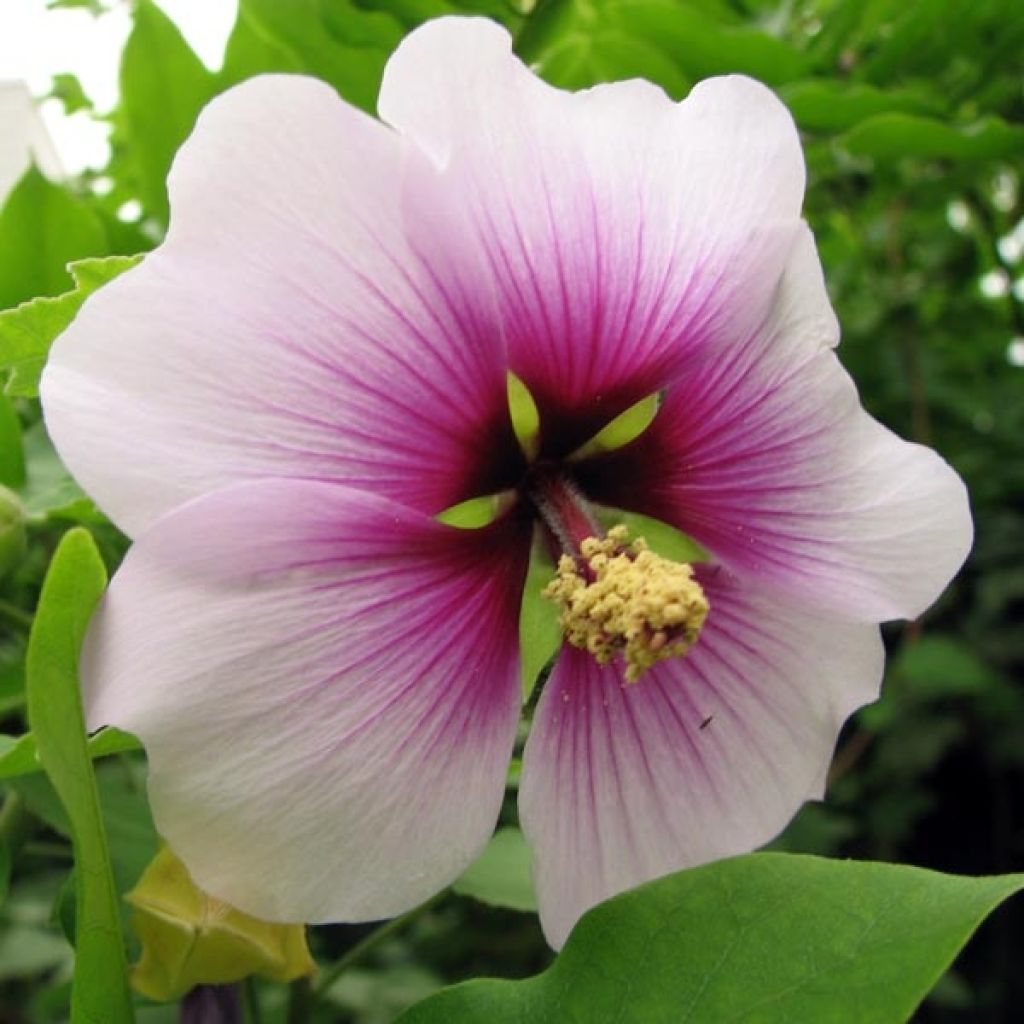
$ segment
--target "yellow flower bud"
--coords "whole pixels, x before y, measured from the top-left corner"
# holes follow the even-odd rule
[[[273,924],[256,919],[205,893],[195,885],[182,861],[165,845],[146,869],[135,888],[124,898],[134,907],[133,924],[142,944],[142,956],[132,971],[132,987],[151,999],[165,1001],[176,999],[198,985],[231,983],[254,973],[279,981],[290,981],[317,969],[306,944],[303,924]]]

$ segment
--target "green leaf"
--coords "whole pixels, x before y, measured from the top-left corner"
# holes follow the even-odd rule
[[[78,877],[78,940],[71,1016],[72,1024],[120,1024],[134,1020],[127,984],[125,951],[120,929],[119,912],[99,799],[85,732],[77,678],[78,655],[87,625],[107,582],[104,564],[89,533],[79,527],[66,534],[58,547],[46,576],[26,658],[26,683],[29,724],[35,736],[40,761],[62,801],[72,827]]]
[[[20,421],[12,402],[0,394],[0,485],[15,488],[21,487],[25,483],[26,473]]]
[[[454,891],[491,905],[527,912],[536,911],[537,907],[531,876],[531,854],[522,832],[515,827],[503,827],[496,832],[481,855],[452,886]]]
[[[590,0],[556,0],[538,7],[520,34],[517,44],[518,52],[556,85],[578,88],[606,80],[643,76],[655,82],[676,98],[683,96],[692,82],[711,75],[733,72],[747,73],[773,85],[805,76],[813,60],[787,43],[758,29],[736,24],[716,10],[701,8],[684,0],[619,0],[601,4]]]
[[[882,163],[899,161],[906,158],[929,159],[947,159],[968,163],[1004,159],[1024,154],[1024,125],[1014,125],[996,116],[989,116],[971,125],[957,126],[936,119],[906,114],[893,113],[878,115],[860,123],[839,141],[850,154],[869,157]]]
[[[74,74],[66,73],[60,73],[53,76],[51,90],[49,96],[61,102],[65,115],[69,116],[79,111],[93,109],[93,103],[84,90],[79,79]]]
[[[54,295],[66,290],[69,282],[65,267],[69,262],[91,256],[101,255],[108,251],[106,234],[99,218],[87,205],[68,190],[49,181],[33,167],[20,179],[0,212],[0,310],[40,295]],[[0,356],[0,369],[5,364]]]
[[[50,519],[68,519],[81,522],[98,522],[103,520],[94,505],[71,477],[56,452],[45,430],[45,424],[41,419],[25,433],[25,450],[27,462],[27,482],[18,492],[28,518],[38,523]]]
[[[158,851],[159,842],[146,795],[145,780],[145,762],[141,759],[118,758],[95,766],[95,774],[103,820],[107,836],[115,891],[124,895],[135,885]],[[73,839],[73,825],[51,782],[44,774],[34,774],[11,779],[9,785],[19,796],[30,813],[59,834]],[[121,900],[118,905],[123,930],[127,940],[131,942],[130,924],[132,911],[129,904]],[[74,921],[78,916],[73,905],[63,913]]]
[[[936,112],[936,102],[906,90],[884,90],[869,85],[831,80],[813,80],[794,83],[780,87],[780,94],[802,129],[814,132],[831,133],[845,131],[873,116],[888,113],[931,114]]]
[[[364,11],[349,0],[334,0],[329,4],[316,0],[241,0],[236,25],[229,40],[221,80],[222,84],[232,83],[265,71],[305,71],[333,85],[344,98],[367,111],[374,111],[385,61],[403,35],[402,25],[391,14],[381,11]]]
[[[519,630],[524,703],[529,700],[540,674],[558,651],[562,640],[562,633],[555,604],[543,596],[542,592],[554,576],[554,565],[535,548],[531,557],[521,605]]]
[[[628,32],[618,29],[605,29],[571,35],[547,51],[539,68],[540,72],[551,84],[568,89],[583,89],[598,83],[644,77],[661,85],[672,98],[684,98],[693,82],[681,72],[674,61],[649,42],[632,37]]]
[[[11,860],[10,852],[5,839],[0,839],[0,907],[5,902],[10,886]]]
[[[934,699],[941,697],[983,695],[1006,684],[1000,674],[986,665],[968,645],[949,636],[926,634],[913,642],[904,644],[891,663],[890,671],[917,695]]]
[[[302,57],[283,41],[276,38],[259,19],[250,0],[241,0],[235,22],[226,44],[223,66],[218,76],[217,90],[222,90],[258,74],[272,72],[296,73],[304,71],[305,67]]]
[[[607,6],[608,17],[617,27],[656,46],[672,58],[683,74],[695,81],[718,74],[742,73],[750,75],[770,85],[777,85],[804,76],[811,67],[811,59],[788,43],[757,28],[727,25],[691,4],[677,0],[624,0]]]
[[[400,22],[407,32],[427,20],[449,14],[462,14],[482,15],[504,23],[512,28],[522,21],[520,13],[514,9],[518,2],[525,7],[531,5],[520,0],[353,0],[353,6],[366,10],[385,11]]]
[[[7,779],[42,772],[43,768],[37,756],[37,745],[35,736],[30,732],[20,736],[0,735],[0,779]],[[104,728],[88,739],[88,751],[90,758],[95,759],[118,753],[140,750],[142,745],[134,736],[115,728]]]
[[[136,0],[133,27],[123,50],[119,77],[122,100],[115,114],[116,139],[123,147],[144,208],[162,224],[166,224],[169,212],[165,182],[174,155],[193,127],[199,112],[214,93],[215,78],[194,53],[172,21],[150,0]]]
[[[48,0],[47,5],[47,10],[70,9],[83,9],[96,16],[103,14],[108,9],[102,0]]]
[[[533,1024],[682,1024],[686,1022],[746,1021],[761,1024],[897,1024],[906,1021],[980,922],[997,904],[1024,887],[1024,875],[976,878],[949,876],[907,866],[763,853],[718,862],[654,881],[594,908],[576,926],[560,956],[546,972],[525,981],[477,980],[454,986],[418,1004],[400,1018],[401,1024],[458,1024],[481,1021],[496,1024],[529,1021]]]
[[[141,256],[111,256],[103,258],[85,259],[69,265],[75,287],[59,296],[37,298],[0,313],[0,373],[9,373],[5,390],[8,395],[31,397],[37,396],[39,378],[53,341],[71,323],[87,296],[105,283],[134,266],[141,260]]]
[[[0,982],[7,982],[12,979],[23,978],[52,971],[67,964],[72,952],[64,939],[50,931],[26,925],[16,925],[4,930],[0,937]]]

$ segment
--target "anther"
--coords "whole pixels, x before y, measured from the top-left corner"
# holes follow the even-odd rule
[[[559,559],[556,576],[543,593],[561,607],[560,621],[568,642],[591,653],[599,663],[607,663],[620,653],[626,662],[626,681],[635,682],[644,671],[663,659],[684,655],[696,642],[709,611],[709,603],[689,564],[670,561],[652,552],[642,537],[629,542],[627,528],[620,525],[611,529],[604,538],[588,537],[580,544],[580,561],[565,554]]]

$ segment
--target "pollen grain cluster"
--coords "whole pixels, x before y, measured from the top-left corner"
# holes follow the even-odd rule
[[[615,526],[604,538],[588,537],[579,548],[585,569],[567,554],[560,557],[555,578],[543,593],[561,607],[560,621],[569,643],[590,652],[599,663],[605,663],[621,652],[626,661],[626,681],[633,682],[658,661],[685,654],[696,641],[710,608],[706,597],[689,564],[673,562],[652,552],[642,537],[629,542],[626,526]]]

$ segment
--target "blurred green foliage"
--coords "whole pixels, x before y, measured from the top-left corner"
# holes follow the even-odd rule
[[[108,167],[58,185],[30,171],[0,210],[0,308],[74,290],[68,261],[146,251],[159,241],[167,221],[165,174],[205,101],[232,84],[265,71],[307,72],[325,79],[350,101],[372,112],[384,62],[405,31],[433,15],[467,10],[499,19],[515,34],[517,51],[554,84],[575,88],[643,74],[680,98],[704,75],[742,71],[770,83],[789,104],[804,136],[810,178],[806,206],[845,333],[840,356],[855,376],[868,409],[899,433],[938,448],[966,479],[972,496],[978,539],[967,568],[923,622],[886,629],[890,652],[884,698],[849,725],[834,763],[828,801],[805,809],[777,844],[782,849],[903,861],[968,874],[1006,872],[1024,865],[1024,249],[1024,8],[1019,0],[539,0],[242,0],[221,69],[206,69],[153,0],[133,0],[134,25],[120,68],[121,101],[111,112],[112,154]],[[19,355],[0,321],[0,447],[0,477],[29,541],[0,564],[0,731],[16,738],[25,728],[25,659],[28,631],[47,563],[68,524],[87,523],[112,569],[127,545],[62,470],[42,427],[32,376],[17,375]],[[0,883],[11,869],[11,892],[0,910],[0,1020],[41,1022],[66,1019],[72,957],[61,931],[69,928],[71,854],[66,823],[45,778],[29,775],[9,779],[0,819]],[[484,905],[464,895],[450,896],[385,941],[325,993],[321,1019],[381,1024],[443,984],[480,974],[529,975],[551,959],[532,915]],[[1011,907],[997,914],[918,1014],[923,1022],[1012,1024],[1024,1002],[1024,913]],[[140,755],[122,750],[97,773],[119,889],[130,888],[156,843],[138,781]],[[364,927],[318,929],[313,951],[326,960],[341,955],[367,933]],[[72,76],[60,75],[52,90],[70,109],[90,109],[90,101]],[[50,7],[81,7],[100,15],[117,0],[55,0]],[[267,1020],[283,1020],[282,993],[262,988]],[[143,1006],[139,1021],[174,1020],[173,1011]],[[502,820],[515,824],[514,797],[509,796]],[[18,741],[0,743],[0,762]]]

